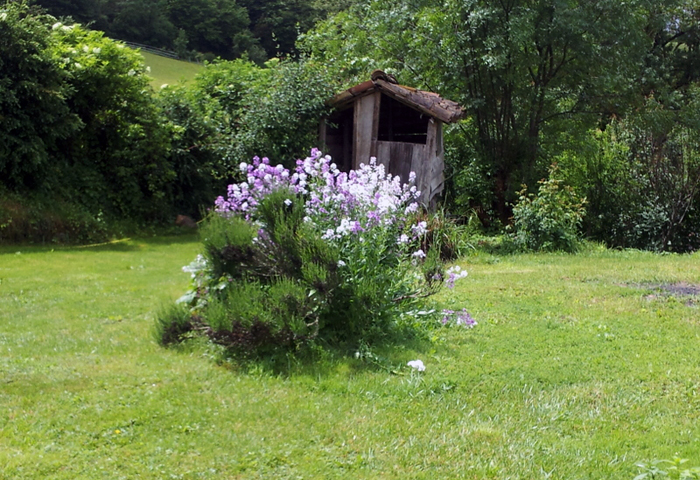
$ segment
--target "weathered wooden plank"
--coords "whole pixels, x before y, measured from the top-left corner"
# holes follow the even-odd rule
[[[373,83],[382,91],[393,98],[417,109],[430,116],[449,123],[456,121],[464,116],[464,111],[457,103],[443,98],[435,93],[417,90],[412,88],[393,84],[380,79],[378,79]]]
[[[392,142],[378,141],[376,142],[377,150],[377,164],[381,164],[385,166],[385,171],[389,172],[389,168],[391,159],[391,148]]]
[[[425,200],[425,204],[430,208],[434,208],[438,197],[444,189],[444,156],[442,140],[442,122],[436,120],[429,125],[428,135],[434,140],[431,145],[429,169],[426,170],[425,174],[428,187],[429,193]]]
[[[354,119],[354,148],[353,169],[359,168],[360,163],[369,163],[371,152],[373,127],[374,107],[376,100],[375,95],[368,95],[358,99],[355,104]]]
[[[399,101],[441,121],[451,123],[463,118],[465,113],[461,106],[455,102],[442,98],[438,94],[388,82],[377,76],[374,80],[366,81],[338,94],[327,102],[331,107],[340,108],[352,102],[356,102],[362,97],[380,91]]]
[[[380,109],[382,98],[382,94],[379,92],[375,92],[374,95],[375,99],[373,112],[371,144],[370,151],[370,155],[373,157],[377,157],[377,141],[379,129],[380,113]]]

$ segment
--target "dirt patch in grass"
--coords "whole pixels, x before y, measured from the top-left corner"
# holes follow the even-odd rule
[[[700,297],[700,285],[683,282],[677,282],[675,283],[664,283],[628,284],[627,286],[638,288],[642,288],[654,290],[656,292],[645,296],[646,299],[653,300],[658,298],[671,296],[684,298],[686,306],[693,306],[698,304],[698,297]]]

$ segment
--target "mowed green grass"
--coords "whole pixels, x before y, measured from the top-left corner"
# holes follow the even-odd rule
[[[439,298],[442,308],[468,308],[479,323],[474,329],[438,328],[432,332],[432,342],[421,347],[396,346],[380,353],[398,365],[419,357],[427,366],[425,373],[395,375],[352,358],[326,361],[317,368],[290,364],[287,374],[219,365],[204,346],[163,350],[149,335],[155,309],[183,293],[189,278],[180,270],[200,249],[193,237],[176,237],[128,241],[100,247],[61,249],[6,247],[0,250],[0,479],[318,478],[631,479],[637,473],[635,462],[679,455],[700,466],[700,299],[659,295],[646,284],[683,281],[700,285],[700,256],[661,256],[643,253],[596,251],[576,256],[561,255],[475,256],[460,261],[470,276]]]
[[[151,85],[157,90],[164,84],[172,85],[176,85],[182,81],[186,82],[192,80],[203,67],[203,65],[194,63],[177,60],[153,54],[145,51],[140,52],[144,58],[146,66],[150,67],[150,71],[149,76],[152,77]]]

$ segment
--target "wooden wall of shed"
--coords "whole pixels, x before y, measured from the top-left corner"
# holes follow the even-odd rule
[[[321,140],[339,157],[343,158],[338,149],[344,143],[348,145],[348,140],[352,141],[352,163],[346,161],[338,165],[342,170],[357,169],[360,163],[368,163],[371,157],[376,157],[378,162],[384,165],[387,172],[401,177],[402,182],[407,182],[411,171],[416,172],[416,186],[421,192],[420,202],[431,209],[436,206],[437,196],[444,190],[444,159],[442,121],[433,118],[429,121],[427,135],[425,144],[383,141],[378,141],[380,103],[383,96],[379,91],[355,99],[353,109],[347,111],[348,115],[352,111],[352,132],[347,126],[341,129],[341,135],[352,135],[354,139],[345,138],[345,143],[331,136],[327,128],[321,128]]]
[[[416,175],[416,186],[421,192],[420,202],[433,209],[437,197],[444,188],[444,156],[442,144],[442,122],[434,119],[429,122],[427,140],[425,145],[412,143],[380,141],[375,141],[378,162],[385,166],[386,170],[392,174],[400,176],[402,183],[408,182],[409,175],[412,170]]]
[[[372,156],[377,156],[376,146],[372,146],[376,141],[378,129],[378,115],[381,92],[375,92],[359,98],[355,100],[354,119],[354,132],[353,169],[359,168],[359,164],[363,163],[367,164]]]

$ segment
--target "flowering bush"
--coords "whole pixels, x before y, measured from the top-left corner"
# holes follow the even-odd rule
[[[205,332],[215,341],[245,351],[292,345],[317,337],[335,343],[379,336],[390,331],[399,313],[414,309],[421,300],[436,292],[445,282],[449,286],[467,274],[456,267],[445,272],[437,250],[425,252],[420,249],[420,239],[426,234],[426,222],[417,219],[419,192],[411,185],[402,185],[399,178],[386,174],[383,167],[374,160],[349,173],[340,172],[329,157],[314,149],[308,159],[298,160],[294,173],[256,157],[251,164],[243,163],[239,166],[247,181],[229,186],[227,195],[216,200],[216,213],[211,215],[203,230],[204,254],[185,269],[193,276],[192,290],[179,300],[192,308],[194,328]]]

